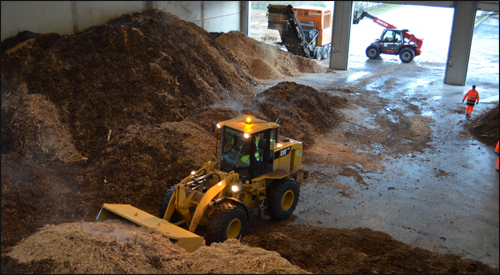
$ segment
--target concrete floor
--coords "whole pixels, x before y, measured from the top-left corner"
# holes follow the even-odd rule
[[[479,142],[464,131],[464,124],[471,122],[464,119],[465,106],[461,102],[463,95],[475,84],[480,94],[480,104],[474,108],[473,118],[498,104],[499,99],[498,56],[498,20],[489,22],[496,28],[496,49],[496,53],[490,54],[481,65],[470,62],[466,86],[456,86],[444,84],[445,63],[417,60],[408,64],[402,64],[396,56],[383,56],[378,60],[369,60],[361,54],[350,59],[349,70],[322,74],[310,74],[289,80],[320,89],[331,87],[355,87],[359,90],[376,91],[378,97],[392,99],[386,108],[404,108],[403,101],[410,101],[419,107],[418,115],[431,118],[436,122],[430,123],[431,137],[430,148],[423,151],[397,156],[385,156],[381,163],[386,168],[382,171],[359,168],[353,165],[353,169],[357,169],[367,185],[358,184],[354,178],[335,174],[335,167],[308,167],[307,159],[303,160],[305,167],[330,175],[332,181],[349,187],[350,197],[343,196],[332,186],[319,185],[313,182],[302,186],[300,201],[294,214],[298,217],[293,223],[307,223],[317,226],[341,228],[365,227],[384,232],[405,243],[435,252],[458,255],[467,259],[478,260],[495,268],[499,267],[499,173],[495,171],[496,155],[493,148]],[[472,49],[471,58],[485,53]],[[344,96],[339,92],[331,91],[333,95]],[[356,124],[367,125],[367,119]],[[351,122],[345,122],[344,127],[352,126]],[[280,81],[268,81],[269,85]],[[379,145],[374,141],[373,148]]]

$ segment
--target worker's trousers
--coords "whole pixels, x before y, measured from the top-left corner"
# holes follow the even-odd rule
[[[466,108],[466,113],[470,116],[474,107],[473,105],[467,105]]]

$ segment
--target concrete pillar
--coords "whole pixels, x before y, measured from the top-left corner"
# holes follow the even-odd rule
[[[240,20],[240,32],[244,33],[245,35],[250,36],[251,9],[250,5],[250,1],[240,1],[240,9],[241,15]]]
[[[334,4],[333,25],[332,32],[332,49],[330,59],[330,69],[341,70],[347,70],[348,68],[349,45],[350,35],[350,30],[352,22],[353,5],[353,1],[335,1]]]
[[[444,83],[447,84],[465,86],[467,71],[469,60],[472,40],[476,15],[476,7],[477,1],[454,1],[455,5],[453,23],[452,29],[446,69]]]

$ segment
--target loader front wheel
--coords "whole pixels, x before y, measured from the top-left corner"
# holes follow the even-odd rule
[[[172,186],[166,191],[161,200],[159,211],[159,218],[163,219],[167,209],[169,203],[176,188],[175,184],[174,186]],[[169,222],[174,223],[178,222],[182,220],[182,216],[175,210],[170,219]]]
[[[245,209],[241,206],[229,201],[225,201],[218,205],[210,220],[206,236],[205,238],[207,245],[209,245],[214,242],[223,242],[228,239],[233,238],[241,239],[244,235],[248,224],[248,217]]]
[[[298,202],[299,198],[299,185],[295,180],[291,178],[286,177],[276,182],[272,183],[266,193],[267,193],[266,199],[267,203],[268,215],[272,218],[276,220],[283,220],[291,216]]]

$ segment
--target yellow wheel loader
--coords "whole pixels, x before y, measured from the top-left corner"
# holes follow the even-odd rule
[[[123,218],[146,227],[158,228],[162,234],[190,252],[194,251],[203,245],[204,240],[208,244],[215,242],[222,242],[229,238],[242,238],[247,227],[251,211],[255,209],[259,217],[270,217],[277,220],[282,220],[291,216],[299,200],[301,181],[307,178],[310,172],[303,170],[301,163],[303,146],[302,142],[279,136],[280,119],[275,123],[265,121],[249,115],[240,115],[235,118],[221,122],[212,122],[212,130],[220,132],[221,142],[220,151],[220,163],[218,169],[210,161],[177,184],[167,189],[160,202],[159,218],[127,204],[104,204],[95,221],[103,221],[110,218]]]

